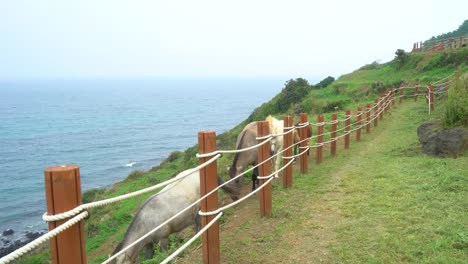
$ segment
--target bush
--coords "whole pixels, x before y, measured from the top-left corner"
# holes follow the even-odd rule
[[[397,64],[397,70],[401,69],[408,59],[409,56],[408,55],[403,49],[397,49],[396,53],[395,51],[395,55],[396,55],[394,60]]]
[[[316,89],[320,89],[325,88],[335,81],[335,78],[331,76],[328,76],[328,77],[324,79],[317,84],[312,87],[312,88]]]
[[[380,65],[380,62],[379,61],[375,61],[370,64],[367,64],[363,66],[360,68],[358,69],[361,70],[371,70],[378,69]]]
[[[468,127],[468,79],[466,75],[464,77],[460,78],[455,82],[451,86],[448,91],[448,95],[443,116],[443,120],[444,126],[448,128],[457,126],[462,125],[460,126]]]
[[[282,112],[286,112],[292,104],[300,102],[308,93],[311,89],[311,87],[307,80],[302,78],[298,78],[294,80],[292,79],[286,82],[285,86],[279,95],[279,97],[276,105],[277,110],[279,110],[274,113]]]

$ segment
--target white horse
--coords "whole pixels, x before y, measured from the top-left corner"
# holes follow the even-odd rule
[[[270,134],[280,134],[284,132],[284,122],[283,120],[279,120],[270,115],[264,120],[269,122],[269,130]],[[283,136],[277,136],[272,139],[271,144],[271,151],[272,155],[281,152],[283,148]],[[276,178],[278,175],[278,171],[282,158],[282,152],[275,157],[275,169],[276,173],[275,174]]]
[[[200,176],[199,171],[195,171],[184,178],[169,185],[164,188],[158,193],[148,198],[135,215],[123,239],[114,251],[115,254],[175,215],[200,198]],[[197,231],[200,227],[200,218],[198,214],[199,208],[198,203],[156,231],[146,238],[127,250],[116,258],[116,263],[139,263],[138,258],[141,250],[145,248],[145,258],[152,258],[154,253],[153,248],[153,244],[159,242],[162,250],[167,252],[168,244],[168,238],[170,234],[181,231],[192,224],[195,224]],[[188,171],[184,171],[175,177],[180,177]],[[229,193],[229,189],[223,186],[223,189]],[[220,178],[218,176],[218,182],[222,182]]]

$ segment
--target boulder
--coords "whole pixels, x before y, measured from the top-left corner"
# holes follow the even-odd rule
[[[444,130],[440,124],[432,121],[430,121],[421,125],[417,130],[418,135],[422,148],[423,152],[429,155],[440,157],[453,157],[455,158],[464,154],[464,152],[468,147],[468,129],[460,127]]]
[[[12,229],[7,229],[3,231],[2,234],[4,236],[9,236],[14,234],[14,230]]]

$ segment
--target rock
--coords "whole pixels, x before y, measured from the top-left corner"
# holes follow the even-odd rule
[[[39,237],[43,234],[45,233],[42,232],[26,232],[26,237],[28,241],[28,242],[33,240]]]
[[[468,148],[468,129],[461,127],[454,128],[452,129],[444,130],[440,124],[433,122],[427,122],[418,127],[417,131],[420,143],[421,143],[423,152],[429,155],[440,157],[453,157],[455,158],[464,154],[464,150]]]
[[[4,230],[2,234],[4,236],[8,236],[13,235],[15,231],[12,229],[6,229],[8,230]]]
[[[19,239],[12,242],[8,240],[1,240],[4,242],[4,246],[0,248],[0,257],[2,257],[20,248],[25,245],[44,234],[46,232],[39,231],[35,231],[37,232],[26,232],[25,237],[26,235],[26,240],[19,240]]]

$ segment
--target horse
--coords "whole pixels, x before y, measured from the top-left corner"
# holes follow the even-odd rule
[[[312,135],[312,125],[309,124],[307,127],[306,136],[306,138],[310,138]],[[299,139],[296,141],[294,142],[296,143],[300,141],[301,131],[300,129],[297,129],[298,133],[297,135]],[[294,149],[294,153],[299,153],[299,145],[295,145]],[[300,122],[299,122],[295,124],[296,127],[300,125]],[[307,152],[308,157],[310,154],[310,148]]]
[[[236,153],[231,167],[229,169],[230,178],[233,178],[242,172],[249,166],[253,166],[257,165],[258,152],[257,149],[252,149],[247,151]],[[236,145],[236,149],[242,149],[257,145],[257,126],[256,122],[252,122],[246,125],[237,138]],[[278,134],[283,133],[284,123],[282,120],[278,120],[271,116],[268,116],[265,120],[269,122],[270,134]],[[233,200],[237,200],[243,185],[243,177],[241,176],[232,183],[230,187],[231,193],[231,197]],[[283,136],[277,136],[271,142],[271,150],[272,154],[277,153],[283,149]],[[258,170],[255,168],[252,174],[252,191],[256,189]],[[279,170],[282,154],[276,156],[275,163],[275,171]],[[293,133],[294,142],[299,142],[299,137],[297,132],[295,129]]]
[[[128,228],[123,239],[118,245],[114,251],[113,255],[120,251],[150,231],[181,211],[200,198],[200,190],[199,171],[194,171],[188,176],[165,187],[158,193],[148,198],[136,214]],[[146,238],[127,250],[116,258],[115,263],[119,264],[124,263],[138,263],[139,252],[144,248],[146,259],[152,258],[154,253],[153,248],[153,244],[159,242],[162,251],[167,251],[168,247],[168,238],[170,234],[181,231],[192,224],[195,224],[196,231],[200,229],[199,205],[198,203],[156,231]],[[223,186],[223,190],[229,193],[230,189]],[[176,178],[187,172],[185,171],[176,175]],[[222,179],[218,176],[218,184],[222,183]]]

